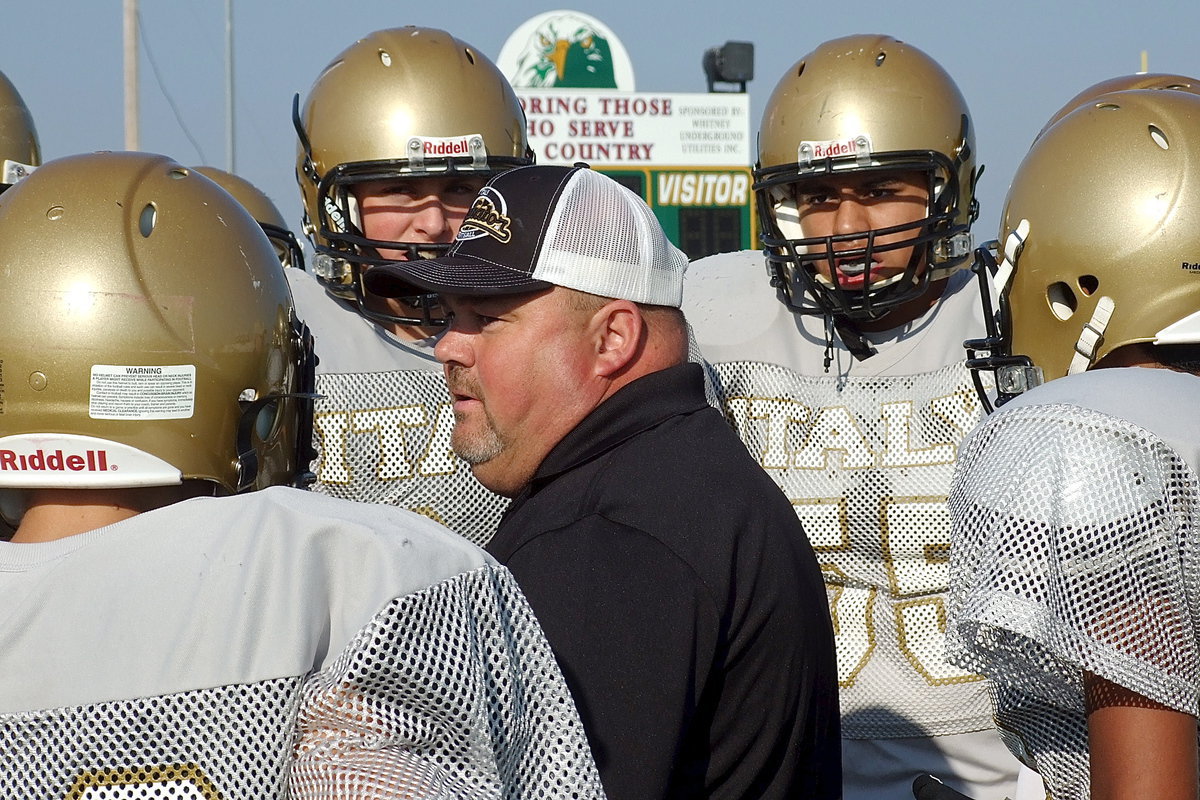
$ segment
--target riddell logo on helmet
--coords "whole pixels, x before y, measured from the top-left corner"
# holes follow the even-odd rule
[[[423,154],[428,157],[433,156],[441,157],[450,156],[460,156],[470,154],[469,138],[464,137],[457,139],[429,139],[423,140]]]
[[[20,454],[8,449],[0,449],[0,471],[13,471],[26,472],[30,471],[83,472],[106,472],[116,467],[108,465],[108,453],[104,450],[87,450],[82,454],[65,454],[61,449],[48,453],[40,449],[28,454]]]
[[[837,142],[803,142],[812,148],[812,158],[837,158],[841,156],[858,156],[858,139],[842,139]]]
[[[1185,262],[1187,261],[1181,263],[1181,269],[1187,271],[1196,272],[1200,272],[1200,262]]]
[[[869,137],[863,136],[847,138],[842,140],[812,141],[802,141],[800,145],[801,160],[803,160],[804,151],[810,151],[812,160],[831,158],[837,158],[858,155],[860,148],[865,147],[869,152],[870,146]]]

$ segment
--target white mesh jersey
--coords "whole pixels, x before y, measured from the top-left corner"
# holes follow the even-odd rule
[[[0,543],[0,791],[0,797],[73,798],[469,797],[474,798],[603,797],[582,728],[552,653],[511,575],[477,548],[423,518],[398,509],[347,503],[290,489],[271,489],[251,495],[186,501],[81,535],[39,544]]]
[[[1179,409],[1191,409],[1200,393],[1200,378],[1159,369],[1102,369],[1055,380],[1022,395],[992,415],[965,442],[950,504],[955,527],[948,649],[952,660],[994,678],[998,722],[1008,731],[1010,748],[1042,773],[1055,800],[1089,797],[1086,727],[1081,675],[1085,669],[1181,712],[1196,715],[1200,705],[1200,421]]]
[[[430,517],[478,544],[485,544],[494,532],[508,500],[485,489],[473,476],[469,467],[452,453],[449,444],[454,418],[442,370],[433,355],[434,339],[407,344],[353,310],[349,304],[330,296],[312,275],[298,270],[287,270],[298,313],[313,332],[318,359],[316,386],[320,398],[315,402],[314,441],[320,455],[312,467],[318,479],[312,490],[344,499],[396,505]]]
[[[944,658],[944,599],[948,581],[949,519],[945,504],[959,441],[979,419],[980,407],[963,362],[963,339],[982,333],[982,311],[972,274],[964,271],[952,276],[944,297],[927,315],[902,328],[871,336],[878,354],[858,362],[835,340],[828,374],[823,365],[826,347],[823,318],[793,314],[770,285],[762,254],[754,251],[710,257],[692,264],[687,274],[684,308],[703,354],[709,360],[724,412],[756,458],[789,496],[818,555],[826,582],[836,638],[843,736],[850,739],[879,739],[968,733],[993,727],[986,683],[979,676],[948,664]]]

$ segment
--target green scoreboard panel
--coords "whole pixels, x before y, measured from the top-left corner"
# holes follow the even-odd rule
[[[758,248],[757,218],[754,212],[753,179],[749,168],[693,167],[669,167],[621,168],[600,166],[600,170],[641,196],[653,210],[670,239],[693,260],[716,253]]]

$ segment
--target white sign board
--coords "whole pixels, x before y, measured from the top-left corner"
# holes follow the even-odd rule
[[[581,161],[596,166],[618,166],[639,167],[666,166],[747,167],[752,163],[748,95],[728,93],[629,93],[609,91],[516,89],[528,121],[529,138],[539,164],[569,164]]]

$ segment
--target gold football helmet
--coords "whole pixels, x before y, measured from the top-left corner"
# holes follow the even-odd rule
[[[1038,138],[1048,129],[1083,104],[1094,101],[1101,96],[1112,92],[1143,89],[1184,91],[1194,94],[1200,94],[1200,81],[1186,76],[1160,73],[1138,73],[1111,78],[1097,83],[1082,91],[1061,107],[1046,123],[1038,134]]]
[[[356,200],[351,189],[354,183],[397,177],[489,177],[497,172],[533,162],[524,115],[513,89],[493,63],[474,47],[440,30],[415,26],[377,31],[360,40],[335,57],[313,84],[301,113],[297,94],[292,115],[300,143],[296,172],[305,208],[304,229],[314,246],[313,272],[332,294],[357,302],[359,313],[382,322],[431,325],[432,303],[415,290],[409,304],[424,310],[420,318],[397,317],[365,308],[361,273],[375,263],[385,263],[377,249],[407,251],[409,259],[441,255],[450,245],[372,240],[363,236]]]
[[[311,338],[296,321],[287,282],[269,241],[253,218],[213,182],[163,156],[140,153],[95,153],[50,161],[0,196],[0,270],[6,277],[0,305],[5,322],[0,328],[3,376],[0,400],[0,488],[110,488],[177,484],[187,480],[209,481],[229,493],[295,481],[312,457],[307,438],[312,377]]]
[[[968,264],[972,248],[969,230],[978,213],[973,191],[980,171],[975,168],[974,137],[969,110],[954,81],[933,59],[915,47],[886,36],[856,35],[826,42],[794,64],[776,86],[766,106],[761,127],[755,186],[767,261],[787,301],[798,313],[825,314],[843,319],[872,320],[924,292],[929,282],[939,280]],[[797,206],[797,182],[821,175],[885,171],[918,171],[927,175],[930,201],[927,215],[916,223],[860,233],[818,237],[804,231]],[[914,246],[912,261],[897,279],[852,290],[819,278],[813,263],[831,259],[837,243],[866,241],[861,248],[839,252],[838,256],[870,260],[871,253]],[[875,245],[876,236],[909,233],[899,241]]]
[[[1105,94],[1079,107],[1042,133],[1016,172],[1005,203],[998,244],[980,248],[976,267],[985,295],[997,294],[999,313],[990,319],[988,339],[968,341],[968,366],[977,371],[995,371],[1000,403],[1039,382],[1086,370],[1118,348],[1131,344],[1178,345],[1200,343],[1200,95],[1179,91],[1135,90]]]
[[[244,178],[229,172],[209,166],[196,166],[193,170],[214,181],[231,195],[258,221],[274,247],[281,263],[285,267],[304,268],[303,254],[297,239],[288,226],[283,216],[268,196]]]
[[[6,76],[0,73],[0,191],[24,177],[41,163],[40,149],[37,134],[29,110],[15,87]]]

